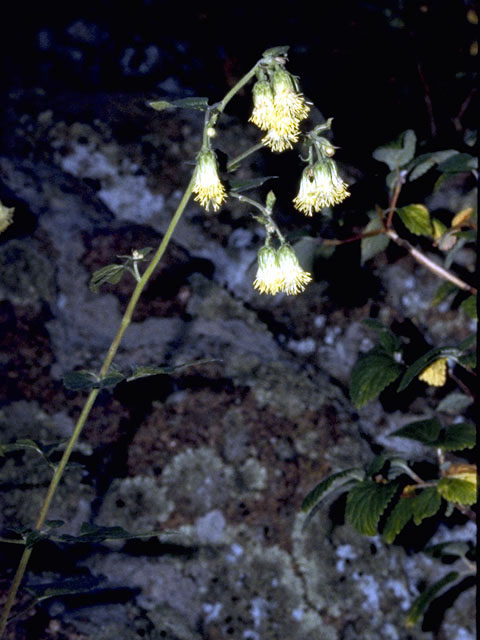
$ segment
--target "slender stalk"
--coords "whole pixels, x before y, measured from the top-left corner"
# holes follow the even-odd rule
[[[244,153],[240,154],[227,163],[227,171],[230,172],[234,171],[243,160],[253,153],[263,148],[264,144],[261,142],[249,147]]]
[[[242,87],[249,82],[251,78],[255,76],[257,69],[261,62],[262,61],[258,61],[247,74],[240,79],[225,96],[215,107],[219,112],[223,112],[227,104]]]
[[[148,281],[164,254],[172,235],[189,199],[193,189],[194,180],[193,175],[164,236],[155,254],[135,288],[126,309],[118,330],[110,346],[99,373],[100,378],[105,376],[117,352],[123,336],[130,323],[135,308],[141,294]],[[93,389],[89,394],[86,402],[80,415],[60,461],[54,473],[35,525],[35,530],[40,530],[44,524],[53,498],[64,471],[74,447],[80,435],[94,403],[99,393],[99,389]],[[25,547],[12,583],[0,622],[0,638],[3,634],[14,602],[32,552],[32,547]]]
[[[451,282],[461,289],[469,292],[473,295],[477,295],[477,289],[465,282],[461,279],[433,261],[413,246],[406,240],[402,238],[392,229],[388,229],[386,232],[389,237],[398,245],[404,248],[411,254],[413,258],[426,267],[435,274],[440,277]]]

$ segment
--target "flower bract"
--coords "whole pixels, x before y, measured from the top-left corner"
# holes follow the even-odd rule
[[[226,199],[226,191],[219,178],[216,157],[214,152],[210,150],[202,150],[198,157],[194,175],[194,182],[193,191],[196,195],[195,200],[199,202],[209,212],[211,207],[215,212],[219,209],[221,205]]]

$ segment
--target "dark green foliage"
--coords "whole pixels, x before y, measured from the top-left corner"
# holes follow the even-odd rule
[[[361,469],[353,468],[332,474],[319,483],[314,489],[310,491],[304,499],[301,507],[303,511],[308,512],[322,500],[334,492],[347,489],[353,482],[357,482],[363,479],[364,473]]]
[[[398,490],[398,484],[394,482],[383,484],[379,484],[370,480],[366,480],[357,484],[348,494],[345,516],[348,523],[352,525],[359,533],[372,536],[377,533],[377,526],[380,518],[395,494]]]
[[[350,381],[350,395],[353,403],[359,408],[363,406],[376,397],[390,384],[399,377],[403,369],[402,365],[397,362],[386,350],[381,347],[375,347],[365,355],[360,356],[353,368]]]
[[[428,606],[441,591],[449,584],[455,581],[459,578],[459,574],[453,570],[440,580],[429,587],[424,591],[420,595],[414,602],[409,611],[406,621],[406,627],[413,627],[420,619]]]

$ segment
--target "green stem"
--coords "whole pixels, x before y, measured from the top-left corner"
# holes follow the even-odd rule
[[[247,74],[242,77],[232,88],[225,96],[215,107],[219,112],[223,112],[227,104],[242,87],[249,82],[251,78],[255,76],[258,67],[261,61],[258,61]]]
[[[229,172],[234,171],[243,160],[250,155],[264,147],[264,144],[261,142],[252,146],[244,152],[240,154],[227,163],[227,171]]]
[[[142,292],[153,272],[162,258],[193,190],[194,180],[193,175],[164,236],[155,254],[133,292],[116,335],[110,346],[99,373],[100,379],[105,376],[117,352],[123,336],[130,323],[135,307]],[[35,529],[40,530],[44,524],[49,509],[56,490],[74,447],[80,435],[94,403],[99,393],[99,389],[93,389],[89,395],[65,450],[53,476],[36,522]],[[2,636],[8,621],[9,616],[28,563],[32,550],[32,546],[24,549],[13,581],[8,596],[0,622],[0,637]]]

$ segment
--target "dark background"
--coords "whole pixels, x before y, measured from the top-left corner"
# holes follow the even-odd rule
[[[290,69],[301,77],[304,92],[326,116],[334,115],[336,144],[347,149],[350,162],[365,162],[370,150],[411,127],[427,145],[436,139],[445,148],[452,145],[462,151],[464,129],[476,125],[472,45],[478,34],[469,13],[475,5],[469,0],[446,2],[442,0],[419,2],[392,0],[388,2],[282,2],[272,6],[259,2],[191,3],[154,1],[117,2],[99,1],[53,3],[9,2],[10,21],[3,19],[1,50],[3,102],[11,90],[41,88],[46,91],[45,102],[66,108],[65,99],[68,95],[71,111],[94,110],[102,94],[110,92],[145,92],[146,97],[157,96],[156,85],[174,76],[183,90],[217,99],[223,95],[225,86],[242,76],[268,46],[291,45]]]

